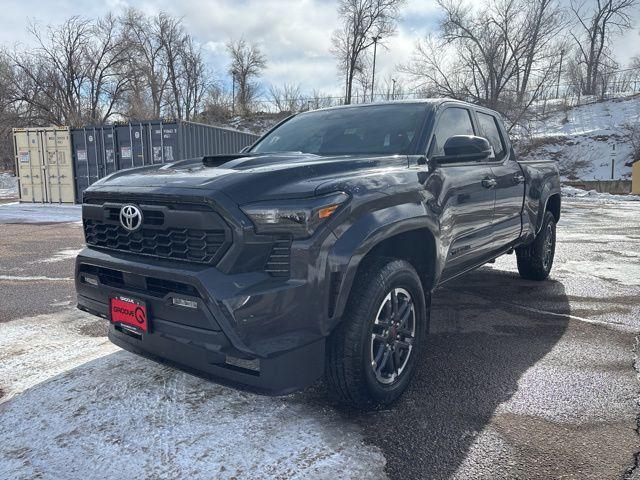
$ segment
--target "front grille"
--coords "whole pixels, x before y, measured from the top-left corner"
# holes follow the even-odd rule
[[[105,249],[172,260],[204,264],[215,264],[224,254],[231,243],[231,231],[222,218],[207,205],[165,203],[159,204],[142,202],[138,204],[142,212],[143,222],[139,230],[132,232],[125,229],[120,223],[120,211],[122,203],[105,202],[101,204],[94,199],[92,203],[86,203],[83,207],[83,225],[87,245],[94,248]]]
[[[288,277],[290,274],[291,238],[286,237],[276,238],[265,266],[265,272],[274,277]]]
[[[182,260],[200,263],[211,263],[225,242],[225,231],[191,229],[185,228],[173,228],[161,230],[151,229],[144,227],[134,232],[127,231],[120,225],[102,223],[94,220],[84,220],[85,239],[88,245],[132,253],[140,254],[175,260]]]

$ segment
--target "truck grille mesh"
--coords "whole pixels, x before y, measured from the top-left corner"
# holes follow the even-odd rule
[[[93,220],[83,220],[86,241],[88,245],[115,250],[175,260],[182,260],[200,263],[211,263],[225,243],[225,232],[216,230],[203,230],[183,228],[172,228],[162,230],[143,228],[135,232],[129,232],[119,225],[106,224]]]
[[[232,234],[226,222],[208,205],[188,202],[180,203],[165,201],[161,198],[113,198],[107,197],[86,198],[83,207],[83,223],[86,243],[91,248],[105,249],[172,260],[204,264],[216,264],[232,244]],[[131,232],[121,225],[119,216],[122,206],[128,204],[136,205],[141,210],[143,222],[138,230]]]

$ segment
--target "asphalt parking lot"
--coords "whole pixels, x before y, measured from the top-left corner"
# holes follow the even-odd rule
[[[639,478],[634,466],[640,445],[637,429],[639,388],[635,349],[640,328],[640,202],[603,202],[567,200],[564,206],[552,279],[539,283],[520,280],[515,269],[515,258],[508,256],[438,290],[434,296],[432,331],[426,355],[409,391],[389,410],[364,414],[335,407],[327,401],[322,383],[290,397],[270,398],[232,390],[122,351],[105,340],[106,323],[74,309],[73,258],[84,242],[78,223],[0,224],[0,478],[257,478],[550,479],[602,479]]]

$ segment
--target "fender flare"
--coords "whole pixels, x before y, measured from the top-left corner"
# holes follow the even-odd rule
[[[540,230],[543,222],[544,214],[548,206],[549,199],[555,195],[561,195],[560,184],[557,167],[553,164],[551,168],[545,168],[546,163],[550,162],[541,163],[537,168],[521,162],[521,167],[526,179],[524,196],[523,213],[523,220],[525,243],[532,241]]]
[[[540,231],[543,224],[545,214],[549,205],[549,201],[552,197],[557,196],[561,205],[561,195],[560,191],[553,191],[553,189],[548,186],[545,186],[539,202],[539,204],[536,221],[536,226],[535,230],[536,236]]]
[[[439,240],[439,224],[436,218],[427,214],[422,203],[396,205],[364,215],[341,234],[329,252],[327,265],[328,276],[331,280],[329,300],[332,304],[329,309],[331,319],[339,319],[343,313],[359,267],[363,258],[377,245],[381,242],[396,235],[411,231],[427,229],[433,238],[435,246],[436,256],[434,268],[436,277],[440,274],[444,262],[444,258]]]

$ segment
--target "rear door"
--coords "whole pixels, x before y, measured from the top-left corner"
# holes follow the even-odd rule
[[[42,132],[37,129],[14,129],[14,137],[18,178],[20,183],[20,189],[21,201],[26,202],[42,203],[47,202],[46,170],[44,164]]]
[[[520,237],[522,226],[522,212],[524,197],[524,177],[520,165],[516,162],[501,122],[496,116],[488,112],[476,111],[477,121],[479,131],[478,135],[487,139],[493,147],[495,160],[490,167],[496,182],[495,189],[495,207],[493,225],[492,241],[494,249],[498,250],[506,247]]]
[[[47,201],[51,203],[75,203],[75,193],[74,172],[71,154],[70,133],[68,127],[52,127],[42,131],[42,143],[44,155],[45,169],[47,189]]]
[[[440,212],[442,241],[447,249],[447,256],[445,269],[442,275],[442,281],[482,262],[490,250],[491,244],[491,226],[494,212],[495,190],[489,187],[486,181],[491,179],[493,175],[489,162],[483,161],[471,161],[462,163],[450,163],[436,164],[434,172],[430,178],[430,189],[434,188],[435,183],[439,184],[439,196],[436,200]],[[431,159],[444,154],[443,145],[449,137],[457,135],[478,135],[472,121],[471,111],[467,107],[455,105],[447,107],[437,115],[436,121],[427,156]]]

